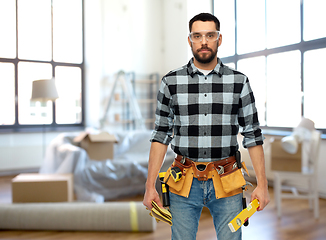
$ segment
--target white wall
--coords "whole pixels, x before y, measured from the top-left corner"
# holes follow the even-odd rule
[[[22,170],[22,171],[31,170],[35,171],[39,168],[43,160],[43,156],[45,151],[43,148],[43,140],[45,146],[49,144],[53,138],[59,134],[57,133],[45,132],[44,135],[41,133],[0,133],[0,175],[11,173],[17,173]]]
[[[162,1],[158,0],[123,0],[119,1],[102,1],[103,21],[103,37],[104,41],[103,48],[104,74],[112,74],[120,70],[129,71],[135,71],[141,73],[146,73],[154,71],[161,71],[162,65],[162,27]]]
[[[100,110],[100,100],[97,96],[101,89],[101,81],[103,77],[104,73],[103,60],[103,48],[104,44],[103,35],[103,31],[104,27],[102,23],[103,19],[104,12],[102,12],[102,0],[85,0],[84,4],[85,4],[85,34],[85,81],[85,110],[86,108],[85,120],[88,124],[86,125],[97,127],[98,122],[98,118]]]
[[[164,64],[163,73],[165,74],[172,70],[180,67],[186,64],[188,60],[187,52],[188,48],[187,37],[188,32],[187,23],[187,1],[183,0],[166,0],[164,7],[164,15],[163,19],[164,23],[163,29],[164,39],[164,47],[163,45],[164,53],[163,60]]]

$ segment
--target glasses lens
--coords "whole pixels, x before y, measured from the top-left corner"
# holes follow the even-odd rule
[[[203,35],[197,32],[192,32],[194,33],[190,33],[190,37],[191,41],[196,43],[201,41],[203,36],[201,36]]]
[[[216,41],[218,37],[218,32],[217,31],[215,32],[209,32],[205,35],[208,42],[209,41]]]

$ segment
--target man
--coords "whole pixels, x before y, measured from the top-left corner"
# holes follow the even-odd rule
[[[162,204],[155,188],[156,179],[163,162],[167,148],[170,143],[172,148],[177,155],[179,160],[184,156],[193,167],[197,163],[202,163],[206,166],[210,163],[218,164],[232,158],[238,150],[237,136],[240,125],[244,131],[240,132],[244,137],[243,146],[247,148],[256,174],[257,186],[251,196],[251,200],[258,199],[260,206],[259,211],[263,210],[269,201],[265,168],[263,148],[263,137],[260,129],[253,95],[246,76],[225,66],[217,56],[218,47],[222,44],[219,20],[213,15],[206,13],[201,13],[192,18],[189,23],[189,33],[188,41],[194,56],[187,65],[179,69],[172,71],[163,77],[158,95],[158,105],[156,113],[156,124],[151,140],[151,147],[149,158],[148,175],[143,203],[147,208],[152,209],[151,202],[155,201],[162,208]],[[172,216],[172,239],[196,239],[199,219],[203,206],[207,206],[212,214],[218,240],[241,239],[241,229],[232,234],[227,225],[242,209],[242,194],[237,190],[221,196],[215,192],[224,191],[216,188],[215,183],[222,179],[222,173],[215,182],[211,179],[193,177],[190,191],[185,195],[178,195],[176,191],[170,192],[170,208]]]

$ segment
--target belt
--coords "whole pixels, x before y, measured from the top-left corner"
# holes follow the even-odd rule
[[[178,156],[175,159],[175,166],[179,167],[184,176],[185,173],[184,168],[186,168],[193,167],[194,171],[194,177],[201,181],[205,181],[208,179],[208,175],[209,171],[215,170],[221,175],[225,175],[227,174],[237,167],[235,156],[233,156],[220,160],[212,162],[195,162],[188,158],[180,155],[176,155]]]

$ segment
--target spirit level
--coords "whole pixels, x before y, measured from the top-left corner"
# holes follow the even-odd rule
[[[259,203],[257,199],[254,199],[248,206],[248,207],[242,210],[228,225],[230,229],[232,232],[236,232],[252,215],[256,212],[259,206]]]

